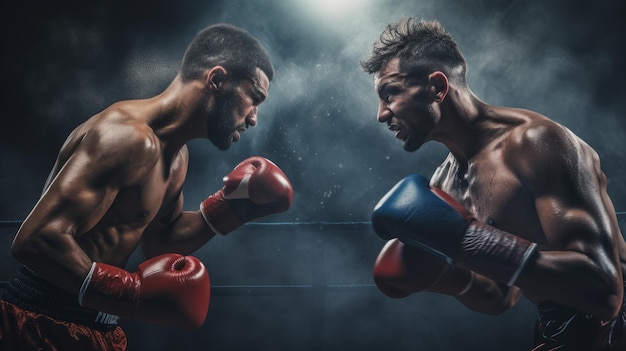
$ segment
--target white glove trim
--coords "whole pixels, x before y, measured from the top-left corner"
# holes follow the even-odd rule
[[[223,235],[225,235],[218,231],[215,227],[209,220],[206,216],[205,213],[204,206],[204,202],[202,202],[200,206],[200,212],[204,220],[212,231],[216,234]]]
[[[248,183],[251,176],[251,174],[246,174],[241,180],[239,184],[235,190],[229,194],[224,196],[225,199],[245,199],[249,198],[248,187]]]
[[[517,269],[507,284],[507,286],[512,286],[517,280],[519,276],[526,264],[531,255],[534,251],[537,245],[536,243],[532,243],[528,248],[524,254]]]
[[[82,284],[78,294],[78,304],[83,307],[82,302],[83,298],[86,292],[88,286],[91,280],[91,278],[95,270],[96,264],[96,262],[93,262],[91,267]]]

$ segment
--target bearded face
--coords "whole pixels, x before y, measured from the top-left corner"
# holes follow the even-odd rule
[[[243,123],[236,122],[241,119],[237,114],[237,107],[241,104],[241,100],[236,93],[236,88],[231,87],[217,95],[215,109],[216,113],[213,123],[209,125],[207,132],[209,140],[217,147],[221,150],[228,150],[236,137],[238,141],[238,134],[237,130],[241,128],[245,128],[245,117]]]

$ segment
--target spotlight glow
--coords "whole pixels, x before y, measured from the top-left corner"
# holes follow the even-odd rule
[[[359,5],[359,1],[355,0],[318,0],[316,1],[311,1],[310,4],[318,8],[320,12],[330,14],[344,14],[352,10]]]
[[[303,7],[306,11],[318,16],[324,19],[335,20],[339,17],[358,13],[369,6],[369,0],[301,0]]]

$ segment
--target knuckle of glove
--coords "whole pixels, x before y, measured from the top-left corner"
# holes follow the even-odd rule
[[[142,263],[138,266],[140,272],[145,276],[153,274],[159,272],[165,271],[172,267],[179,261],[184,258],[181,254],[164,254],[147,260]]]
[[[265,204],[277,202],[280,203],[284,203],[288,208],[291,203],[293,195],[292,187],[288,179],[279,169],[269,174],[258,174],[251,178],[249,186],[250,200],[257,204]]]

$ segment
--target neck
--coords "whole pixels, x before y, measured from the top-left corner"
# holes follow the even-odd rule
[[[484,123],[484,118],[491,107],[482,101],[468,88],[461,89],[450,89],[448,94],[440,105],[441,121],[433,139],[442,143],[448,148],[454,157],[461,161],[466,161],[472,158],[487,143],[488,139],[483,131],[485,127]]]
[[[189,106],[204,106],[195,100],[205,98],[204,89],[200,85],[195,82],[185,83],[177,76],[167,88],[163,92],[149,100],[152,107],[152,113],[148,113],[149,119],[147,122],[152,128],[164,145],[166,149],[171,149],[172,154],[176,152],[185,144],[191,140],[196,138],[205,137],[206,123],[205,119],[198,117],[203,111],[189,109]]]

